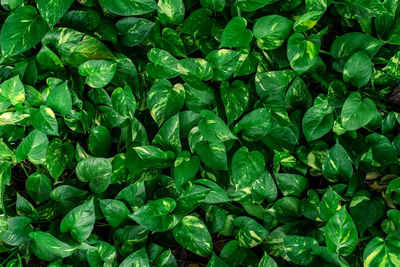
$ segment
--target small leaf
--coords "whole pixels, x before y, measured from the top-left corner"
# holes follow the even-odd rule
[[[78,70],[80,75],[86,76],[86,83],[90,86],[94,88],[100,88],[104,87],[111,82],[116,72],[117,64],[113,62],[105,60],[89,60],[79,66]]]

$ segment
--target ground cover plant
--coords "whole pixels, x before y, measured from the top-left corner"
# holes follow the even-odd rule
[[[1,0],[0,63],[0,265],[8,267],[25,266],[142,266],[319,266],[400,266],[400,114],[400,11],[397,0],[158,0]]]

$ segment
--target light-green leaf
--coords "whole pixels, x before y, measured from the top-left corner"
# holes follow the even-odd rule
[[[378,266],[391,267],[395,267],[400,265],[400,239],[396,236],[389,235],[384,239],[380,237],[376,237],[371,240],[367,245],[364,251],[363,256],[364,267],[373,267]]]

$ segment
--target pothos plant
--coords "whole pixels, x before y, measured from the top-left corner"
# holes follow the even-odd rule
[[[0,44],[1,50],[0,81],[0,260],[2,266],[186,266],[348,266],[400,266],[400,159],[400,90],[398,86],[400,78],[400,11],[397,0],[283,0],[73,0],[2,0]]]

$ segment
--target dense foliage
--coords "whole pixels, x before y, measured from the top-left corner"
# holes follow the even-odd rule
[[[0,266],[123,266],[250,266],[400,266],[400,159],[400,86],[400,8],[396,0],[158,0],[6,0],[2,0],[0,46]]]

